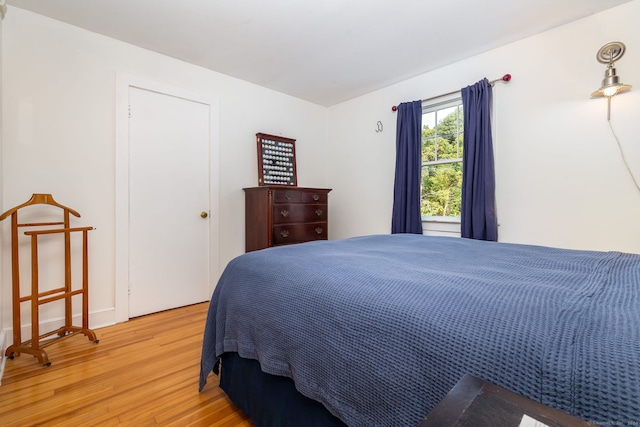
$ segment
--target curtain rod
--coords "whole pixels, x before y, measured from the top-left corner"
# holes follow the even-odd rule
[[[496,82],[503,81],[507,83],[511,80],[512,77],[511,74],[505,74],[505,75],[498,79],[493,80],[488,83],[493,86]],[[455,94],[461,91],[459,90],[458,90],[425,99],[422,100],[422,102],[428,101],[442,97]],[[392,106],[392,110],[393,112],[397,111],[397,106]]]

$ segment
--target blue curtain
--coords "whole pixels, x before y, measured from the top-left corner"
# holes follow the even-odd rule
[[[461,89],[464,113],[463,165],[462,192],[461,232],[463,237],[481,240],[497,241],[497,219],[495,197],[495,178],[490,113],[492,102],[492,88],[486,78],[473,85]]]
[[[422,226],[420,208],[421,151],[422,107],[422,101],[414,101],[400,104],[397,109],[396,162],[394,188],[394,196],[392,216],[392,233],[409,233],[422,234]]]

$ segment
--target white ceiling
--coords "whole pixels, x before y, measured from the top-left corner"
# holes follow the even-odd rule
[[[630,1],[624,0],[283,0],[7,0],[7,4],[35,12],[98,33],[325,106],[330,106],[517,40]],[[11,19],[10,7],[5,19]]]

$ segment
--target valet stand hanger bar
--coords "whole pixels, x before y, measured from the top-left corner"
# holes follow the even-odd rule
[[[33,194],[30,200],[7,211],[0,215],[0,221],[11,217],[12,296],[13,326],[13,343],[6,349],[5,356],[12,359],[22,353],[33,354],[43,366],[51,365],[47,354],[43,348],[60,340],[81,333],[97,344],[96,334],[88,327],[88,232],[94,227],[70,227],[70,214],[80,217],[78,212],[56,202],[50,194]],[[38,235],[64,234],[64,285],[47,291],[39,292]],[[26,230],[25,235],[30,237],[31,247],[31,293],[22,297],[20,282],[19,237],[18,229],[22,227],[44,227],[50,228]],[[39,330],[39,307],[44,304],[63,299],[65,303],[65,324],[56,330],[40,335]],[[63,210],[63,220],[50,222],[18,223],[18,211],[26,207],[40,204],[50,205]],[[82,232],[82,287],[76,290],[72,289],[71,248],[71,233]],[[23,342],[21,335],[21,303],[30,302],[31,314],[31,339]],[[72,297],[76,295],[82,295],[82,327],[72,325]],[[41,344],[41,339],[56,335],[60,336],[56,339],[50,339]],[[54,226],[62,226],[62,228],[51,228]]]
[[[433,100],[439,98],[447,96],[456,94],[460,92],[460,90],[455,90],[457,91],[453,91],[439,95],[424,99],[422,99],[422,102],[425,102]],[[506,83],[508,83],[512,78],[511,74],[505,74],[505,75],[498,79],[491,80],[489,83],[493,87],[497,81],[498,82],[502,81]],[[392,106],[392,111],[397,111],[397,106]]]

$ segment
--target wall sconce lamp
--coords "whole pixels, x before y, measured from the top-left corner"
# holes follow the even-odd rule
[[[610,120],[611,98],[617,94],[631,90],[631,85],[626,85],[620,82],[620,78],[617,75],[614,66],[614,62],[618,60],[624,55],[626,47],[622,42],[611,42],[600,48],[595,57],[600,63],[607,64],[607,68],[600,88],[591,94],[591,98],[606,97],[608,102],[608,110],[607,119],[613,135],[617,143],[624,164],[637,189],[640,191],[640,183],[636,179],[629,165],[619,139],[614,130]]]
[[[591,94],[591,98],[606,97],[608,101],[608,111],[607,120],[610,120],[611,98],[615,95],[630,90],[632,86],[621,83],[613,64],[624,55],[626,48],[624,44],[620,42],[611,42],[600,48],[596,55],[597,61],[608,65],[600,88]]]

